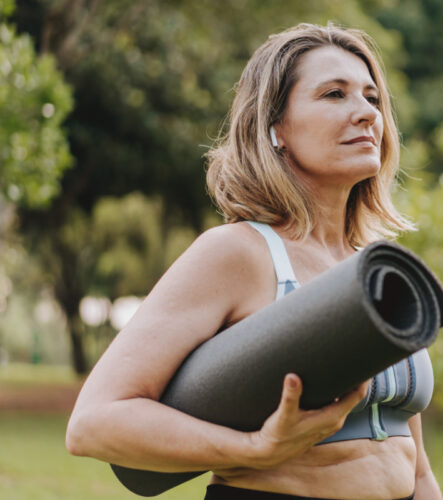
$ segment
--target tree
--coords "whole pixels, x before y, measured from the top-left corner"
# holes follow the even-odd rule
[[[74,366],[79,373],[87,370],[82,344],[82,330],[78,310],[79,300],[98,284],[94,281],[100,260],[93,234],[87,229],[96,206],[102,197],[121,197],[137,189],[149,198],[162,197],[158,212],[160,248],[165,248],[171,229],[180,224],[190,226],[197,232],[201,231],[210,204],[204,188],[204,173],[201,144],[208,144],[215,135],[233,97],[232,89],[248,57],[270,34],[302,21],[325,23],[329,19],[368,29],[390,53],[398,49],[398,40],[362,13],[358,1],[349,0],[346,4],[324,0],[288,3],[281,0],[229,0],[225,2],[162,0],[143,1],[115,0],[36,0],[32,2],[20,0],[14,17],[19,29],[33,34],[39,51],[54,54],[59,66],[74,89],[76,106],[67,123],[70,145],[77,164],[63,177],[61,194],[47,211],[21,210],[21,230],[27,235],[29,248],[44,258],[55,293],[66,314],[72,339]],[[161,273],[165,262],[157,264]]]
[[[17,208],[38,209],[47,208],[60,190],[60,182],[63,174],[72,164],[73,159],[70,153],[63,122],[73,106],[72,92],[60,72],[56,68],[54,57],[49,54],[38,56],[31,38],[28,34],[17,34],[16,29],[9,21],[14,9],[14,0],[0,1],[0,214],[0,236],[2,247],[0,266],[1,282],[1,300],[3,309],[10,293],[17,280],[11,281],[7,275],[6,268],[20,281],[21,277],[26,280],[27,289],[32,289],[35,284],[34,267],[25,265],[19,268],[16,262],[22,254],[22,250],[20,238],[15,231],[15,212]]]
[[[25,34],[17,35],[14,27],[3,21],[0,26],[0,188],[3,196],[19,205],[36,208],[48,205],[60,189],[60,181],[65,170],[73,163],[65,133],[62,124],[73,105],[71,90],[64,81],[60,72],[56,70],[54,56],[48,55],[37,57],[31,37]],[[0,11],[4,16],[12,11],[13,3],[2,4]]]
[[[441,125],[443,118],[443,103],[441,97],[443,90],[443,62],[441,55],[443,48],[443,39],[441,26],[443,22],[443,3],[438,0],[393,0],[388,3],[380,2],[369,10],[385,28],[392,30],[396,30],[401,36],[405,48],[401,62],[407,81],[408,90],[413,100],[411,112],[415,115],[411,121],[402,125],[406,140],[422,141],[424,146],[428,149],[427,169],[435,174],[434,181],[443,173],[443,129]]]
[[[441,257],[443,249],[443,232],[439,229],[443,227],[443,213],[441,209],[441,201],[443,197],[443,183],[433,183],[433,176],[420,170],[414,177],[408,181],[404,187],[396,193],[396,204],[401,211],[409,216],[417,223],[418,231],[403,235],[399,242],[409,248],[423,259],[436,274],[443,283],[443,262]],[[443,339],[441,334],[429,351],[433,362],[435,382],[434,401],[443,410]]]

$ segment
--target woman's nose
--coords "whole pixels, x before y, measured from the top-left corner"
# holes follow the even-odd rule
[[[356,124],[366,121],[371,124],[375,121],[380,111],[363,96],[355,98],[352,115],[352,122]]]

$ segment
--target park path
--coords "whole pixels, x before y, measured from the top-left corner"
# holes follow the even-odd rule
[[[23,386],[11,387],[0,387],[0,411],[21,411],[43,413],[63,413],[70,412],[73,407],[82,383],[80,382],[72,382],[74,383],[53,385],[45,384],[32,384]]]

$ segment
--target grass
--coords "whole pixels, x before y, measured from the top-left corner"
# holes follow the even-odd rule
[[[0,410],[0,498],[11,500],[78,500],[83,498],[89,500],[121,500],[138,498],[119,483],[108,464],[92,459],[71,456],[66,450],[64,444],[65,431],[68,419],[68,413],[53,413],[53,408],[48,408],[46,413],[41,413],[41,407],[39,412],[8,411]],[[63,387],[78,384],[78,380],[72,370],[67,367],[12,363],[5,366],[0,366],[0,389],[9,394],[12,392],[19,397],[28,396],[29,390],[44,395],[48,387]],[[209,473],[157,497],[160,500],[196,500],[203,498]]]
[[[137,498],[119,483],[111,471],[109,465],[92,459],[73,457],[69,455],[64,446],[64,435],[68,417],[64,415],[37,415],[6,412],[0,415],[0,439],[2,451],[0,455],[0,498],[11,500],[78,500],[83,498],[90,500],[126,500]],[[203,498],[207,478],[201,477],[180,487],[165,493],[157,498],[164,500],[187,500]]]
[[[29,387],[33,385],[49,384],[54,385],[65,384],[75,382],[77,378],[72,368],[67,366],[45,365],[35,365],[27,363],[11,363],[0,367],[0,379],[2,387]]]
[[[78,500],[84,498],[88,500],[133,500],[138,497],[127,491],[118,481],[107,464],[92,459],[73,457],[66,451],[64,444],[64,435],[68,417],[66,413],[38,413],[3,411],[0,414],[0,498],[11,500]],[[74,376],[64,369],[43,367],[29,367],[11,366],[8,370],[0,369],[0,388],[18,386],[19,390],[27,385],[32,387],[45,386],[50,382],[58,385],[76,381]],[[439,483],[443,486],[443,427],[440,414],[433,412],[424,415],[424,439],[428,455]],[[156,497],[160,500],[194,500],[203,499],[209,473]]]

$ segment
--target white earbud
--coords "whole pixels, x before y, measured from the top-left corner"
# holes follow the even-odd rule
[[[269,130],[271,138],[272,146],[275,148],[279,149],[279,145],[277,140],[275,128],[272,124]]]

